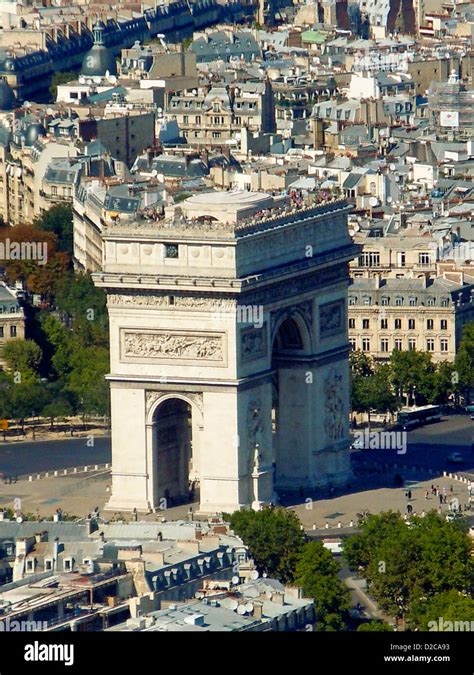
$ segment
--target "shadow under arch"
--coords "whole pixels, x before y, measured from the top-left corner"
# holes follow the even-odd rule
[[[193,419],[201,420],[202,414],[197,405],[185,395],[177,393],[171,393],[162,396],[155,402],[148,413],[147,418],[152,434],[152,452],[154,456],[152,481],[154,486],[155,501],[162,508],[169,508],[184,503],[195,501],[198,484],[194,464]]]
[[[311,329],[304,313],[295,309],[284,313],[276,323],[272,335],[272,355],[271,359],[272,381],[272,437],[275,489],[281,495],[285,490],[304,488],[309,478],[307,462],[305,458],[304,438],[299,427],[310,417],[310,400],[305,375],[309,367],[308,358],[312,352],[312,342]]]

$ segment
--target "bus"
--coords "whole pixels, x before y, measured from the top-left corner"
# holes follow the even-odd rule
[[[442,416],[442,406],[434,405],[428,405],[403,409],[397,413],[397,425],[405,431],[427,423],[440,421]]]

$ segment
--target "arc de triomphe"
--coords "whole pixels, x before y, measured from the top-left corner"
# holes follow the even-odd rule
[[[275,493],[341,483],[349,478],[347,294],[349,261],[359,251],[348,236],[347,207],[343,201],[297,208],[283,198],[252,192],[213,192],[193,196],[160,216],[115,222],[103,230],[103,271],[94,275],[95,284],[107,290],[110,325],[111,354],[112,494],[108,508],[115,510],[146,510],[175,504],[200,494],[200,511],[211,513],[258,506],[275,500]]]

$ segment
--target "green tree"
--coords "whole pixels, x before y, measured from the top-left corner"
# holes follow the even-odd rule
[[[77,79],[77,73],[73,71],[66,71],[64,72],[57,72],[53,75],[49,89],[50,94],[52,102],[55,102],[57,97],[57,91],[58,85],[66,84],[73,80]]]
[[[433,390],[435,369],[431,359],[431,354],[427,352],[422,352],[414,350],[404,351],[395,350],[392,354],[390,362],[392,377],[392,383],[399,397],[405,396],[407,405],[413,404],[416,405],[420,402],[425,402],[429,400]]]
[[[393,628],[388,624],[381,621],[373,620],[371,621],[365,622],[361,624],[357,627],[357,632],[393,632]]]
[[[11,416],[11,390],[14,385],[10,374],[0,370],[0,419],[9,419]]]
[[[371,410],[381,413],[394,412],[399,406],[399,402],[390,383],[390,367],[386,364],[377,364],[361,352],[351,352],[350,358],[351,374],[351,406],[354,411],[367,413],[369,431],[371,426]]]
[[[83,347],[74,351],[71,358],[71,371],[68,377],[66,389],[76,395],[78,410],[82,413],[85,422],[85,417],[92,414],[105,415],[109,414],[109,388],[104,376],[109,372],[109,352],[103,347]]]
[[[73,256],[73,228],[72,209],[70,205],[65,203],[61,203],[54,206],[37,219],[34,224],[40,230],[47,232],[51,232],[55,234],[57,238],[57,247],[59,251],[66,252],[69,256]]]
[[[292,580],[299,553],[303,545],[305,537],[298,519],[295,513],[281,508],[273,509],[265,508],[259,511],[241,511],[233,513],[230,517],[230,523],[231,527],[249,549],[249,553],[256,565],[259,572],[267,574],[285,584]]]
[[[54,421],[56,418],[69,416],[73,414],[73,410],[71,405],[69,401],[65,398],[58,398],[51,401],[43,408],[42,412],[42,416],[50,419],[51,431],[54,427]]]
[[[317,622],[319,630],[342,630],[346,627],[345,616],[350,606],[350,594],[348,589],[339,578],[340,566],[334,559],[330,551],[326,549],[320,541],[313,541],[304,544],[302,548],[296,565],[294,583],[303,588],[304,595],[315,600]]]
[[[446,626],[447,622],[469,622],[468,630],[471,630],[471,624],[474,620],[474,599],[463,594],[456,590],[452,590],[442,592],[432,597],[426,598],[422,598],[413,603],[408,618],[410,628],[426,631],[427,630],[449,630],[449,626]]]
[[[415,603],[423,598],[428,598],[452,589],[465,593],[470,592],[473,586],[473,564],[470,553],[471,545],[465,522],[449,522],[433,511],[422,517],[412,517],[408,525],[399,514],[389,512],[374,516],[369,516],[361,522],[359,533],[344,542],[344,556],[350,566],[366,578],[369,589],[381,608],[398,618],[405,617]]]
[[[106,295],[103,289],[95,287],[90,274],[72,274],[56,288],[55,302],[57,307],[71,326],[76,346],[95,346],[108,348],[108,319],[106,305]]]
[[[20,373],[21,377],[20,382],[31,382],[37,379],[37,375],[42,356],[41,348],[32,340],[15,340],[7,341],[3,347],[2,353],[7,369],[13,373]]]
[[[11,397],[10,401],[11,407],[11,417],[20,421],[23,433],[24,431],[25,418],[35,417],[39,416],[47,404],[49,400],[48,392],[42,383],[34,382],[23,382],[13,386],[11,390]]]
[[[67,329],[63,323],[54,315],[49,312],[43,311],[39,317],[39,329],[37,335],[37,339],[41,340],[43,351],[43,357],[46,361],[45,368],[48,375],[57,378],[65,377],[71,371],[71,360],[74,349],[74,336],[71,330]]]
[[[429,403],[444,404],[448,403],[451,395],[456,391],[457,387],[455,383],[456,378],[453,377],[455,369],[453,364],[446,361],[437,364],[434,375],[434,385],[431,396],[428,399]]]
[[[457,374],[458,386],[458,391],[464,395],[466,402],[470,402],[470,395],[471,391],[474,387],[474,322],[470,322],[464,325],[458,351],[455,360],[455,370]]]

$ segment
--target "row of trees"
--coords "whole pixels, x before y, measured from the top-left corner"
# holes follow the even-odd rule
[[[471,597],[474,578],[474,564],[471,555],[471,543],[465,522],[457,520],[449,522],[441,515],[431,511],[424,517],[413,517],[407,524],[399,513],[387,512],[377,515],[368,515],[361,521],[359,533],[345,540],[344,547],[344,556],[349,566],[367,580],[368,588],[382,609],[398,619],[406,620],[408,629],[428,630],[430,621],[437,621],[441,616],[445,620],[474,621],[474,601]]]
[[[465,400],[469,400],[471,390],[474,386],[474,322],[465,325],[458,352],[454,363],[444,362],[436,364],[432,362],[431,354],[427,352],[411,351],[394,351],[388,363],[376,362],[361,351],[353,351],[350,356],[351,382],[351,407],[353,411],[368,413],[370,422],[370,410],[382,413],[393,413],[403,405],[444,404],[463,395]]]
[[[109,397],[104,375],[109,371],[108,324],[105,293],[94,285],[89,275],[74,273],[71,262],[73,243],[72,213],[69,205],[61,204],[52,208],[33,224],[16,226],[14,232],[16,242],[41,242],[47,244],[47,262],[43,266],[35,260],[22,259],[4,261],[5,278],[11,283],[21,281],[27,293],[39,294],[42,299],[42,308],[34,307],[27,301],[24,306],[28,339],[8,341],[3,348],[2,357],[6,365],[6,371],[0,373],[0,415],[5,418],[23,420],[27,417],[42,416],[52,419],[73,414],[88,415],[92,414],[107,415],[109,410]],[[0,226],[0,242],[11,237],[11,228]]]

